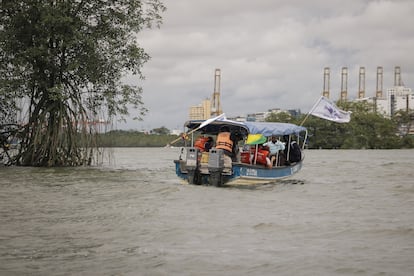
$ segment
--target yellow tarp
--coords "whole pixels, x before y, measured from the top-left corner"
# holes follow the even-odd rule
[[[267,138],[261,134],[248,134],[247,141],[246,139],[246,144],[251,145],[262,144],[266,142],[267,140]]]

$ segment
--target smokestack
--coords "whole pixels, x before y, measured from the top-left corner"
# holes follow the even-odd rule
[[[379,66],[377,68],[376,91],[376,98],[383,98],[383,67]]]
[[[360,67],[359,72],[359,83],[358,98],[360,99],[365,98],[365,67]]]
[[[395,87],[400,86],[404,86],[402,85],[401,76],[401,71],[400,66],[396,66],[395,68],[394,81],[394,85]]]
[[[347,99],[347,86],[348,72],[348,68],[346,67],[342,67],[341,78],[341,90],[340,97],[341,101],[346,101]]]
[[[323,92],[323,96],[327,98],[329,98],[330,94],[330,69],[329,67],[325,67],[324,70],[324,75]]]

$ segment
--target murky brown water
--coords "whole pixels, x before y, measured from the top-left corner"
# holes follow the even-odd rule
[[[304,168],[292,179],[251,188],[221,188],[184,185],[175,177],[172,159],[178,156],[179,149],[161,149],[130,148],[114,150],[115,161],[100,168],[63,168],[57,169],[0,167],[0,275],[412,275],[414,267],[414,150],[364,151],[307,151]]]

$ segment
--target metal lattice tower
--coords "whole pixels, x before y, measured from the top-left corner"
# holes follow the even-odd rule
[[[220,102],[220,87],[221,77],[221,73],[220,69],[215,69],[214,91],[213,94],[211,108],[211,116],[217,116],[221,114],[222,114],[222,110]]]

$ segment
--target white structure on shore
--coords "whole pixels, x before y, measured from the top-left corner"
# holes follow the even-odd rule
[[[387,89],[385,97],[379,98],[374,99],[376,106],[378,112],[389,118],[393,116],[397,111],[401,110],[405,111],[414,110],[414,94],[410,88],[402,86],[398,86],[391,88]]]

